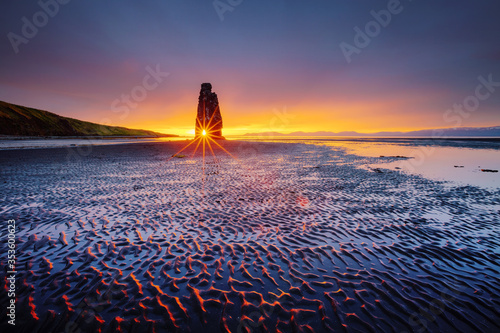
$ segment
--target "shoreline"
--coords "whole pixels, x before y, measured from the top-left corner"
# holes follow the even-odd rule
[[[293,137],[280,136],[263,138],[258,136],[254,137],[250,136],[247,137],[243,136],[238,136],[230,137],[229,135],[228,139],[237,138],[247,139],[252,141],[281,140],[287,141],[298,140],[310,141],[319,140],[342,141],[400,141],[405,140],[428,141],[475,141],[496,142],[500,142],[500,137],[445,137],[441,138],[425,137],[386,137],[388,136],[380,137],[373,137],[351,136],[353,137],[345,136],[338,136],[324,137],[320,136],[316,137],[313,136]]]
[[[469,140],[456,141],[452,140],[433,142],[418,140],[378,140],[374,141],[344,140],[237,140],[218,141],[224,147],[228,147],[232,154],[255,158],[259,158],[260,153],[266,150],[269,145],[279,145],[282,150],[289,150],[298,145],[313,146],[312,150],[323,148],[341,151],[346,154],[367,160],[364,164],[356,167],[380,173],[391,174],[404,173],[416,175],[429,179],[449,182],[455,186],[459,184],[489,188],[500,187],[500,180],[497,175],[500,168],[500,160],[496,154],[500,147],[500,142]],[[4,161],[21,153],[24,159],[35,159],[42,154],[58,155],[66,156],[67,162],[82,161],[94,152],[105,151],[111,154],[126,156],[138,149],[173,150],[172,154],[179,155],[181,159],[194,163],[197,159],[187,152],[192,151],[195,144],[185,151],[178,153],[183,147],[188,146],[195,140],[191,138],[174,138],[170,140],[149,139],[101,140],[70,140],[66,142],[56,140],[52,141],[54,145],[29,146],[5,148],[0,141],[0,160]],[[214,150],[219,150],[219,154],[228,155],[224,150],[212,144]],[[212,155],[206,146],[207,161],[212,160]],[[484,170],[492,170],[488,175]],[[201,144],[198,151],[202,150]]]
[[[476,136],[466,137],[462,136],[452,137],[413,136],[375,136],[371,137],[363,136],[280,136],[264,135],[260,136],[232,135],[226,135],[225,138],[235,140],[235,139],[266,140],[337,140],[341,141],[360,140],[461,140],[496,141],[500,141],[500,137],[494,136]],[[181,135],[169,135],[168,134],[160,136],[149,135],[145,136],[64,136],[12,136],[0,135],[0,141],[5,140],[47,140],[70,139],[100,139],[149,138],[194,138],[193,136]]]
[[[74,137],[0,137],[0,151],[18,149],[23,150],[53,148],[84,147],[88,146],[109,145],[117,145],[143,143],[147,142],[158,143],[170,141],[190,141],[195,139],[190,136],[167,136],[163,137],[151,136],[115,136],[111,137],[107,136],[76,136]],[[443,138],[403,137],[399,138],[391,137],[370,138],[360,137],[297,137],[293,138],[281,137],[253,138],[251,137],[227,136],[225,141],[248,142],[262,143],[267,142],[281,142],[285,143],[300,142],[308,143],[317,142],[339,142],[380,143],[413,144],[422,146],[443,145],[452,145],[457,142],[471,145],[464,148],[477,148],[472,143],[486,144],[491,143],[490,149],[500,149],[500,138],[472,137],[466,138],[462,137],[456,138]]]

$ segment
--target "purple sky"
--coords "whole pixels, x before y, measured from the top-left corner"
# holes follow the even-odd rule
[[[461,126],[487,126],[500,125],[500,1],[433,1],[429,0],[381,1],[279,1],[244,0],[235,6],[227,5],[227,0],[220,1],[230,11],[218,12],[211,1],[178,0],[174,1],[70,1],[63,5],[53,0],[8,2],[2,5],[0,17],[0,100],[43,109],[79,119],[183,134],[193,127],[198,93],[201,82],[210,82],[218,94],[227,132],[234,134],[277,129],[286,132],[298,130],[347,130],[370,131]],[[152,77],[146,81],[156,86],[142,96],[144,81],[148,74],[147,68],[168,72],[157,83]],[[364,31],[367,25],[372,29],[369,45],[355,44],[355,26]],[[375,22],[372,12],[394,11],[385,27]],[[497,86],[479,88],[481,99],[475,98],[480,76],[499,82]],[[341,46],[347,45],[358,48],[348,63]],[[57,14],[43,15],[41,3],[47,3],[52,11],[58,3]],[[129,95],[135,90],[137,98],[127,105],[122,99],[122,95]],[[453,110],[453,105],[468,102],[470,111]],[[287,117],[278,127],[275,120],[278,113],[286,113]],[[39,25],[36,35],[25,27],[26,23]]]

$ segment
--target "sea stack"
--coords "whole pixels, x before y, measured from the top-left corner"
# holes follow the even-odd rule
[[[213,92],[211,83],[202,83],[199,98],[195,128],[195,136],[196,138],[203,135],[205,129],[205,133],[214,139],[225,139],[222,135],[222,128],[223,126],[217,94]]]

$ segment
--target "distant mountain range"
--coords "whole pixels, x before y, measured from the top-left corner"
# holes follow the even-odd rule
[[[177,136],[178,135],[164,134],[145,130],[131,129],[123,127],[109,126],[88,122],[61,116],[50,112],[22,106],[0,101],[0,136],[32,136],[36,137],[51,136],[136,136],[159,137]]]
[[[285,136],[289,137],[316,136],[346,136],[369,137],[444,137],[450,138],[459,137],[500,137],[500,126],[495,126],[493,127],[463,127],[455,128],[433,129],[427,129],[415,131],[403,132],[388,132],[366,133],[361,133],[353,131],[333,132],[322,131],[316,132],[305,132],[299,131],[286,134],[277,132],[249,133],[243,135],[246,136]]]

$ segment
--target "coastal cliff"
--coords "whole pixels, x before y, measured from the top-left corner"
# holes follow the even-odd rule
[[[36,137],[53,136],[143,136],[154,137],[177,136],[175,135],[164,134],[151,131],[104,125],[88,122],[62,116],[46,111],[22,106],[0,101],[0,136],[32,136]]]

